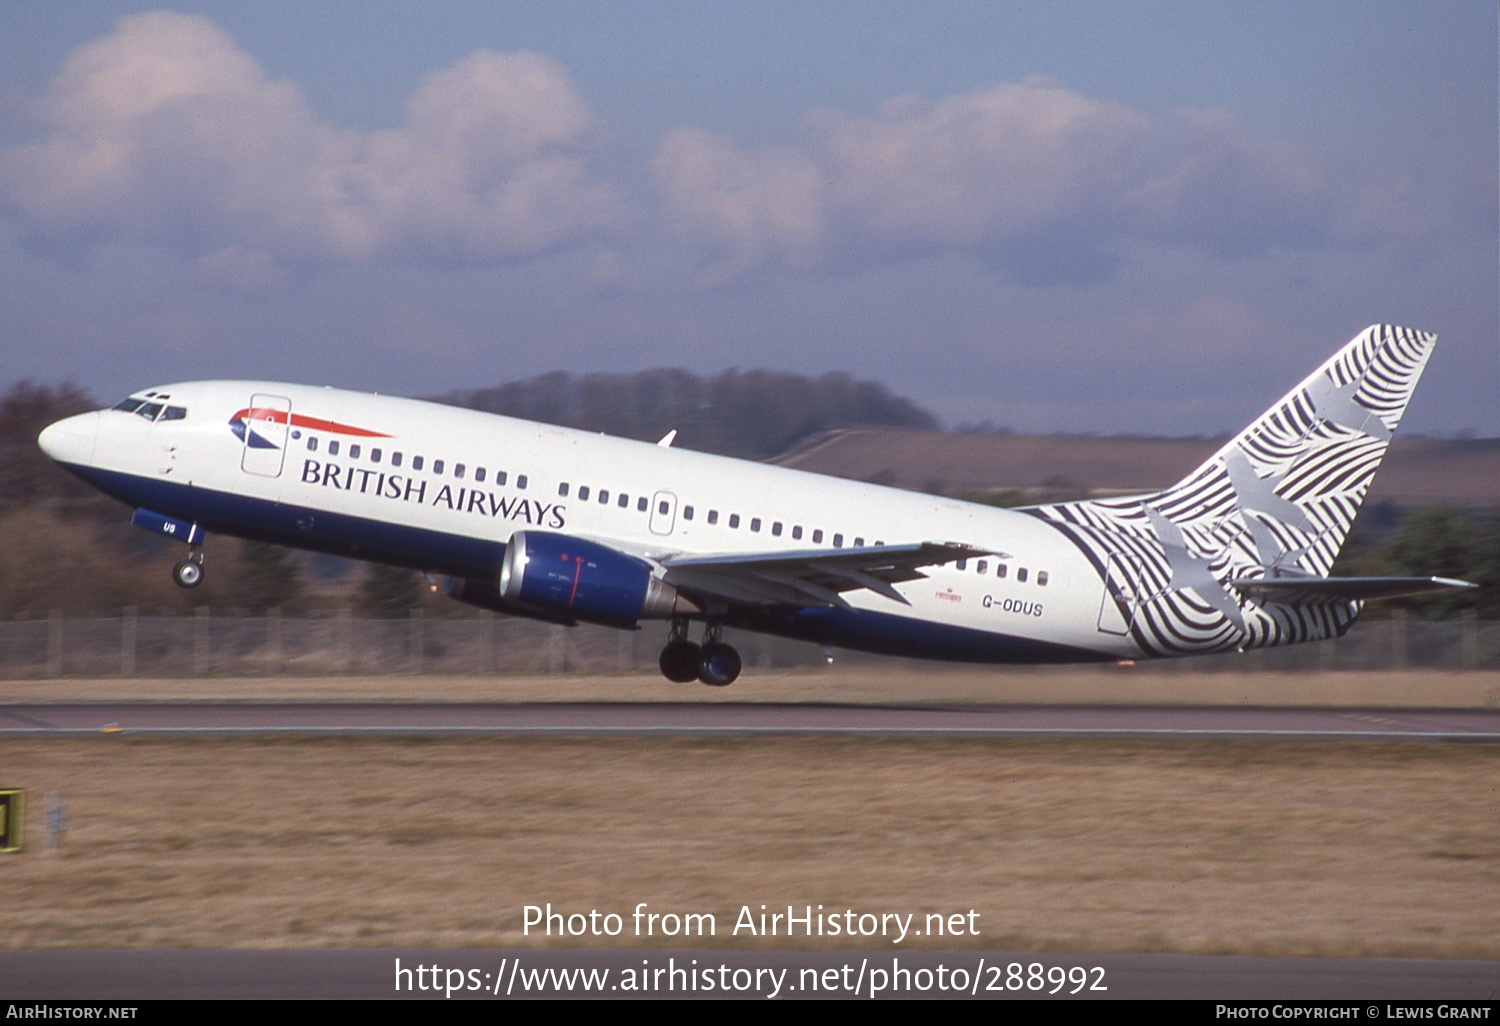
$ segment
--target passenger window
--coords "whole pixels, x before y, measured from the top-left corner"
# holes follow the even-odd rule
[[[503,471],[497,471],[495,475],[495,483],[499,486],[505,486],[508,477],[507,472]]]
[[[981,575],[987,574],[987,561],[978,561],[976,565],[976,572]]]
[[[799,525],[792,528],[792,538],[795,540],[801,540],[803,533],[803,528]]]
[[[622,493],[618,495],[617,504],[618,508],[625,509],[629,507],[629,498],[627,494]]]
[[[578,498],[582,501],[587,501],[590,495],[590,490],[589,486],[581,486],[578,490]]]
[[[328,447],[328,451],[330,455],[338,455],[340,447],[340,442],[337,440],[331,440]]]
[[[383,453],[380,448],[371,449],[370,458],[372,462],[377,464],[381,462]]]
[[[444,460],[439,459],[434,461],[433,468],[433,473],[436,475],[442,475],[444,470]]]
[[[644,496],[638,497],[637,506],[638,512],[645,512],[648,507],[648,499]]]
[[[668,500],[662,500],[659,504],[658,511],[660,515],[666,515],[669,513],[670,505]]]
[[[773,522],[771,533],[775,536],[781,536],[783,526],[781,522]]]
[[[853,547],[859,548],[864,546],[864,539],[860,537],[856,537],[853,543]]]
[[[1039,586],[1043,586],[1047,585],[1049,578],[1049,573],[1046,571],[1038,571],[1036,579],[1036,584]]]
[[[956,569],[960,571],[966,570],[967,566],[967,559],[961,559],[956,562]]]
[[[414,470],[419,471],[423,469],[424,461],[424,457],[419,455],[413,457],[412,466]]]
[[[478,483],[484,483],[487,476],[487,472],[486,468],[480,467],[475,469],[475,481]]]
[[[685,520],[692,520],[694,515],[694,507],[690,505],[684,507],[683,514]]]
[[[750,530],[753,532],[759,532],[761,528],[761,520],[758,518],[752,518],[750,524]]]
[[[314,436],[308,436],[307,443],[307,449],[310,451],[317,451],[318,447],[318,438]]]
[[[391,461],[392,466],[399,467],[403,464],[403,454],[400,452],[396,452],[392,454]]]
[[[816,544],[821,544],[823,539],[823,532],[820,528],[813,531],[812,540]]]
[[[528,478],[525,474],[517,476],[516,487],[520,490],[524,490],[527,488]]]
[[[608,490],[601,489],[598,494],[598,502],[603,505],[608,505],[609,495]]]
[[[464,478],[466,469],[464,464],[457,464],[454,468],[454,477],[460,479]]]
[[[1027,581],[1027,568],[1018,568],[1016,577],[1017,581],[1023,583]]]
[[[717,510],[710,510],[707,516],[707,523],[711,525],[716,525],[718,521],[719,513]]]
[[[740,525],[740,515],[736,513],[729,516],[728,526],[732,529],[737,529]]]
[[[350,446],[349,457],[352,459],[358,459],[361,452],[361,445],[355,444]]]
[[[567,497],[569,493],[569,483],[560,483],[558,490],[558,495],[561,497]]]
[[[1007,565],[1002,563],[1003,564],[997,564],[996,569],[996,577],[1002,579],[1007,576],[1008,569]]]
[[[837,548],[842,548],[844,543],[844,539],[841,533],[836,533],[833,537],[833,545]]]

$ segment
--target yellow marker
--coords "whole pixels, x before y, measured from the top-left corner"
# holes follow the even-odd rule
[[[24,837],[24,790],[0,790],[0,852],[21,851]]]

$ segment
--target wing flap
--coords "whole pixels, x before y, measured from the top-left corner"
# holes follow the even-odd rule
[[[999,553],[958,543],[929,542],[832,550],[821,549],[723,555],[673,557],[662,561],[667,582],[687,594],[709,596],[734,603],[811,605],[832,608],[850,608],[842,593],[867,589],[898,603],[910,605],[893,585],[926,577],[920,568]]]

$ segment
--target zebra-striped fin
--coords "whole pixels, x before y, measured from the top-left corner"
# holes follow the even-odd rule
[[[1348,627],[1377,586],[1310,585],[1292,596],[1286,585],[1256,587],[1253,581],[1280,578],[1325,579],[1345,540],[1436,341],[1434,334],[1379,324],[1363,331],[1203,464],[1174,485],[1153,495],[1032,507],[1025,510],[1066,534],[1095,565],[1143,655],[1164,655],[1272,645],[1337,636]]]
[[[1291,530],[1305,538],[1309,548],[1298,560],[1299,569],[1325,577],[1344,541],[1436,341],[1436,335],[1399,327],[1378,325],[1367,328],[1192,473],[1154,498],[1150,505],[1188,532],[1218,524],[1238,513],[1246,520]]]

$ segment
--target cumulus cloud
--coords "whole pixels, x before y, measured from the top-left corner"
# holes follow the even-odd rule
[[[695,129],[680,129],[667,133],[655,157],[653,169],[666,201],[668,215],[679,235],[717,254],[707,271],[709,278],[722,281],[762,262],[779,261],[797,269],[812,266],[821,256],[826,201],[822,193],[821,169],[813,159],[792,148],[771,148],[755,151],[738,150],[730,141]]]
[[[1142,241],[1194,246],[1224,257],[1323,245],[1340,234],[1338,186],[1308,153],[1288,143],[1260,138],[1223,111],[1183,111],[1162,123],[1115,101],[1088,97],[1046,79],[1035,78],[927,102],[913,96],[892,99],[870,117],[823,111],[808,118],[805,147],[751,150],[709,133],[684,130],[667,135],[655,159],[655,183],[680,238],[701,249],[718,275],[776,261],[792,267],[934,252],[969,251],[990,260],[1019,281],[1036,284],[1097,282],[1112,273],[1124,243]]]
[[[518,260],[621,227],[625,203],[612,184],[591,179],[585,161],[598,125],[559,64],[538,54],[476,51],[454,66],[428,75],[406,104],[405,121],[399,128],[362,133],[321,121],[291,82],[275,80],[208,18],[157,11],[121,19],[112,33],[73,52],[47,94],[29,108],[44,132],[38,141],[0,151],[0,196],[19,215],[33,240],[63,249],[109,238],[174,245],[195,258],[200,275],[246,291],[276,280],[272,261],[362,261],[391,256],[457,262]]]

